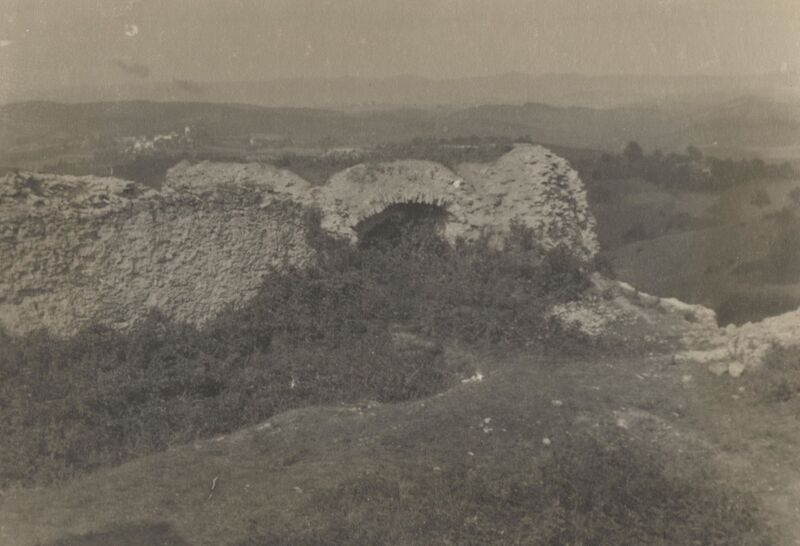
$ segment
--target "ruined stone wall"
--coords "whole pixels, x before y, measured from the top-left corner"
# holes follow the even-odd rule
[[[314,207],[322,213],[322,227],[334,235],[355,241],[357,224],[395,203],[425,203],[439,205],[446,211],[445,233],[448,238],[473,238],[486,231],[502,234],[514,220],[532,228],[544,246],[566,244],[580,259],[589,260],[597,251],[593,218],[588,209],[583,184],[565,161],[539,146],[520,145],[491,165],[461,165],[455,171],[428,161],[401,161],[357,166],[333,176],[327,185],[313,189],[306,181],[288,171],[257,164],[182,163],[170,170],[160,192],[119,179],[31,174],[13,174],[0,181],[0,326],[18,334],[42,327],[65,336],[94,321],[124,329],[155,307],[180,321],[202,324],[228,305],[239,305],[256,293],[263,276],[288,264],[300,264],[311,255],[306,240],[305,210]]]
[[[59,334],[70,334],[92,321],[124,328],[154,307],[177,319],[197,324],[209,319],[227,305],[242,303],[254,294],[263,276],[286,263],[296,263],[307,257],[302,209],[280,186],[283,181],[301,188],[307,183],[282,171],[254,166],[227,166],[227,181],[198,175],[204,170],[213,171],[216,167],[183,165],[174,170],[163,192],[146,191],[134,183],[111,179],[52,176],[11,176],[5,180],[0,195],[0,322],[11,332],[22,333],[43,326]]]
[[[444,229],[446,237],[451,240],[458,238],[472,239],[483,233],[503,235],[515,221],[532,229],[543,248],[566,244],[581,259],[590,260],[599,250],[595,232],[595,220],[589,209],[584,186],[577,174],[566,161],[541,146],[520,145],[491,164],[462,164],[454,172],[442,165],[427,161],[398,161],[386,163],[358,165],[333,176],[325,186],[314,189],[315,199],[323,210],[323,228],[351,239],[356,237],[355,226],[368,218],[397,203],[420,203],[442,206],[449,215]]]

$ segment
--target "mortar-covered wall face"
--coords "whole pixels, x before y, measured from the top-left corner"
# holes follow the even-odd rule
[[[35,175],[7,178],[0,188],[0,323],[11,332],[22,333],[42,326],[65,336],[93,322],[124,328],[155,307],[181,321],[199,324],[213,317],[226,306],[239,304],[254,296],[264,275],[289,263],[298,263],[308,257],[302,206],[267,183],[272,170],[254,166],[230,165],[231,178],[210,184],[201,167],[184,165],[168,178],[168,186],[183,186],[183,191],[142,191],[140,186],[118,180]],[[289,173],[282,173],[278,179],[300,187],[307,183]],[[258,178],[246,179],[247,170]],[[226,169],[215,165],[218,175]]]
[[[467,164],[459,166],[454,172],[439,164],[423,161],[398,161],[386,163],[358,165],[333,176],[327,185],[313,189],[314,198],[323,212],[322,228],[353,240],[357,239],[356,226],[396,203],[422,203],[441,206],[448,212],[444,235],[451,241],[457,238],[473,239],[485,232],[501,235],[507,231],[513,221],[532,228],[538,241],[546,248],[564,244],[583,260],[590,260],[598,251],[594,219],[588,207],[585,189],[576,172],[563,160],[540,146],[520,145],[491,164]]]

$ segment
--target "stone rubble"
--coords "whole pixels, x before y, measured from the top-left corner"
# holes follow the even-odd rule
[[[734,378],[763,367],[764,357],[774,347],[789,347],[800,346],[800,309],[754,323],[748,323],[738,327],[732,325],[722,328],[718,326],[715,312],[701,305],[689,304],[673,298],[662,298],[640,292],[627,283],[611,280],[595,274],[593,278],[593,287],[582,301],[553,307],[551,314],[566,325],[573,326],[583,333],[592,337],[608,336],[612,331],[629,329],[638,322],[649,323],[650,328],[656,328],[661,339],[670,339],[676,349],[673,357],[675,362],[681,364],[689,363],[703,366],[717,376],[728,374]]]

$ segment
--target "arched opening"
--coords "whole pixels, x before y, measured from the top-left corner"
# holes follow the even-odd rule
[[[396,203],[388,206],[382,211],[363,220],[354,227],[358,237],[359,245],[363,247],[384,246],[397,246],[405,240],[443,240],[443,235],[448,213],[444,206],[422,203]]]

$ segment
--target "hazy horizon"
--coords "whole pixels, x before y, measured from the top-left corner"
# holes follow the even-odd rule
[[[800,67],[800,14],[791,0],[779,0],[768,5],[756,0],[743,0],[735,5],[719,0],[568,0],[413,0],[401,3],[378,0],[231,0],[173,0],[162,2],[143,0],[0,0],[0,95],[0,103],[22,92],[88,86],[126,86],[170,81],[189,87],[195,82],[248,82],[306,78],[348,78],[383,79],[409,75],[427,79],[446,80],[517,73],[535,75],[695,75],[734,76],[797,71]]]

